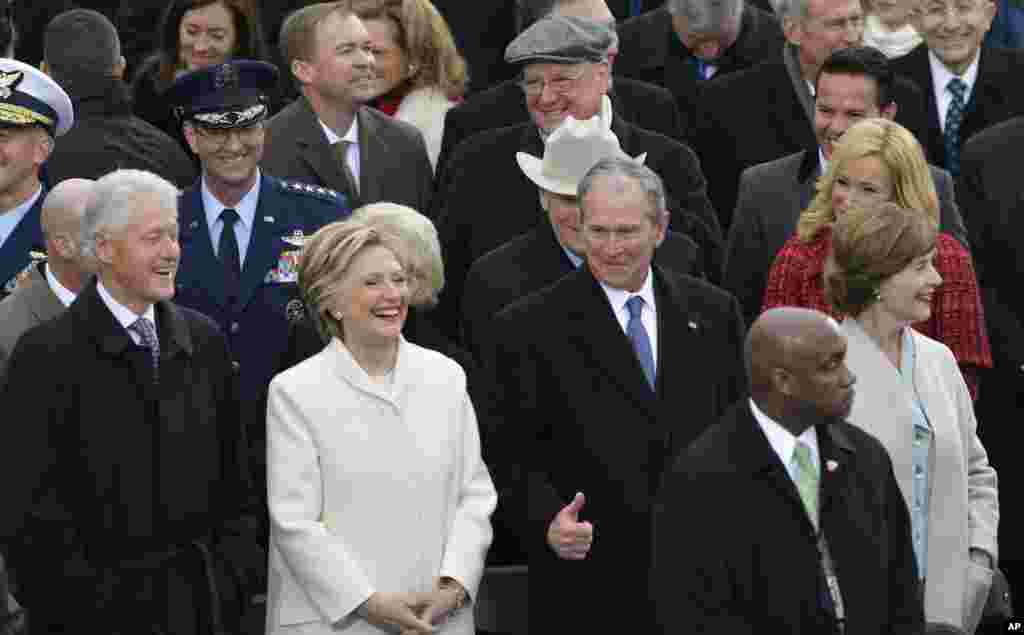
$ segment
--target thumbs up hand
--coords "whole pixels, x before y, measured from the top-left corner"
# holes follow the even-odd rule
[[[580,491],[568,505],[561,509],[551,522],[547,532],[547,542],[551,549],[555,551],[559,558],[567,560],[582,560],[586,558],[592,545],[594,530],[593,525],[589,522],[579,522],[578,516],[585,503],[585,495]]]

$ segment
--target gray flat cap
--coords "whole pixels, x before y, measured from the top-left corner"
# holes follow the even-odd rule
[[[540,20],[525,30],[508,45],[505,54],[505,61],[511,64],[537,62],[570,63],[590,62],[595,63],[606,61],[608,48],[613,44],[615,33],[608,25],[592,20],[568,16],[554,15]]]

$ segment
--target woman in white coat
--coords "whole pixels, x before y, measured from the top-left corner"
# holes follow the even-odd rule
[[[496,506],[496,491],[482,459],[476,419],[460,366],[440,354],[409,343],[400,335],[411,298],[435,296],[437,289],[419,289],[408,269],[414,241],[403,240],[374,224],[355,219],[324,226],[306,243],[299,268],[299,284],[320,328],[333,337],[323,351],[275,377],[270,386],[268,406],[268,498],[271,523],[271,551],[267,633],[380,635],[387,633],[474,635],[471,601],[476,595],[492,533],[489,517]]]
[[[847,364],[858,378],[857,395],[849,420],[877,437],[887,448],[911,516],[913,545],[924,590],[926,619],[932,623],[950,624],[974,634],[987,598],[997,558],[998,495],[997,476],[978,437],[971,398],[951,350],[909,327],[930,317],[932,295],[943,281],[933,266],[937,228],[925,213],[885,202],[877,208],[847,210],[837,220],[832,237],[832,253],[826,267],[826,289],[836,308],[847,316],[841,324],[848,341]]]

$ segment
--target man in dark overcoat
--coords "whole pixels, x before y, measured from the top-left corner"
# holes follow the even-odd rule
[[[83,220],[83,251],[98,262],[99,272],[61,316],[27,331],[14,348],[0,392],[10,426],[6,427],[0,482],[5,483],[3,512],[0,516],[0,548],[7,557],[20,600],[31,613],[34,633],[102,632],[117,635],[220,635],[238,633],[243,599],[256,592],[266,573],[254,521],[257,511],[245,459],[245,441],[226,338],[209,318],[171,303],[179,257],[177,188],[151,173],[124,169],[101,178]]]

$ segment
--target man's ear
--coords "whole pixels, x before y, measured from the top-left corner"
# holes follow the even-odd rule
[[[294,77],[302,84],[307,84],[312,82],[315,71],[312,65],[306,61],[298,59],[296,59],[291,62],[291,71]]]
[[[184,136],[192,152],[198,157],[199,154],[196,148],[197,143],[196,138],[196,132],[194,127],[191,123],[185,122],[182,127]]]
[[[801,44],[803,36],[803,24],[801,19],[789,16],[783,18],[782,22],[783,32],[786,40],[790,43],[797,46]]]
[[[793,375],[787,369],[780,367],[775,367],[770,371],[770,376],[776,392],[788,396],[793,396]]]
[[[95,237],[94,244],[94,251],[97,263],[109,265],[113,262],[113,246],[112,242],[104,232],[98,232]]]
[[[111,76],[117,79],[123,79],[126,68],[126,61],[124,57],[120,56],[118,60],[115,64],[111,72]]]

